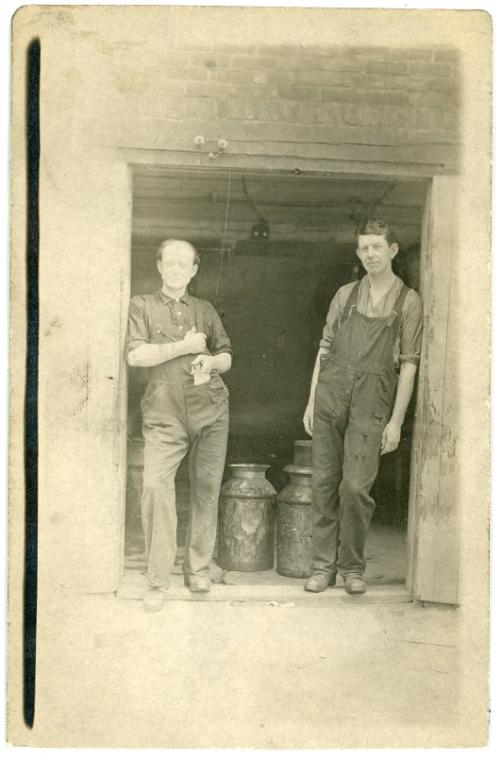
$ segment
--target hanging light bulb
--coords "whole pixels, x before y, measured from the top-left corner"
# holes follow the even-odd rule
[[[263,239],[267,240],[270,236],[270,230],[267,221],[262,217],[259,222],[252,226],[251,235],[251,239]]]

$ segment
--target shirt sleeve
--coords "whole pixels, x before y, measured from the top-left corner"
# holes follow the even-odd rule
[[[407,361],[418,365],[420,358],[422,341],[423,321],[423,308],[421,299],[417,292],[410,289],[407,295],[403,309],[400,337],[400,346],[399,363]]]
[[[232,354],[233,352],[230,340],[227,334],[220,318],[217,312],[213,306],[210,306],[210,324],[209,333],[207,336],[207,347],[212,355],[216,355],[222,353],[227,353]]]
[[[330,304],[323,332],[322,337],[319,343],[319,349],[329,350],[331,346],[334,335],[339,325],[339,321],[341,317],[351,291],[356,282],[343,286],[337,291]]]
[[[126,356],[134,349],[142,344],[150,342],[150,337],[147,325],[145,304],[143,296],[135,296],[130,300],[128,326],[125,352]]]

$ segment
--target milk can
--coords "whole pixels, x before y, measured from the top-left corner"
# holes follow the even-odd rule
[[[274,512],[276,491],[265,475],[269,465],[263,464],[231,464],[232,478],[221,487],[219,521],[219,536],[217,562],[223,569],[238,571],[260,571],[274,568]]]
[[[304,578],[312,575],[312,474],[311,441],[295,441],[294,463],[287,466],[283,469],[290,474],[290,482],[279,494],[277,500],[277,570],[279,574],[290,577]]]
[[[294,458],[293,465],[311,468],[312,466],[312,440],[298,440],[294,442]]]

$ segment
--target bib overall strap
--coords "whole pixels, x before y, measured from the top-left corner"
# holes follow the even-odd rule
[[[409,289],[405,284],[403,284],[400,291],[397,299],[395,303],[392,311],[388,318],[387,326],[391,326],[396,318],[398,321],[398,327],[401,322],[404,302]]]
[[[361,280],[358,280],[352,289],[350,293],[347,301],[342,313],[340,320],[340,325],[347,320],[351,313],[357,306],[359,289]]]
[[[403,284],[396,302],[394,308],[394,310],[401,318],[404,302],[409,289],[407,285]]]

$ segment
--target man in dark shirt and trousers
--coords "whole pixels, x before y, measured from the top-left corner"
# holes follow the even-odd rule
[[[190,512],[183,567],[185,582],[193,593],[210,591],[208,570],[215,543],[219,492],[225,464],[228,430],[228,390],[219,375],[231,368],[231,345],[218,314],[211,304],[188,294],[185,288],[198,270],[199,257],[192,244],[181,240],[167,240],[159,247],[156,266],[162,278],[162,288],[154,294],[133,297],[130,304],[127,346],[127,359],[130,366],[149,367],[149,379],[141,404],[144,442],[144,480],[141,508],[146,551],[149,590],[143,599],[146,611],[156,611],[162,608],[176,554],[176,526],[175,475],[182,460],[189,450]]]
[[[419,295],[408,287],[392,272],[392,261],[399,249],[394,232],[383,220],[366,219],[358,228],[358,256],[367,273],[361,281],[348,284],[339,289],[331,303],[313,374],[309,399],[304,418],[305,430],[312,436],[313,476],[313,573],[303,587],[309,592],[321,592],[335,583],[337,571],[343,576],[347,593],[366,592],[364,548],[375,503],[369,494],[378,473],[380,455],[394,451],[399,445],[402,425],[413,390],[421,346],[422,324],[422,305]],[[395,370],[395,363],[400,365],[399,377]]]

